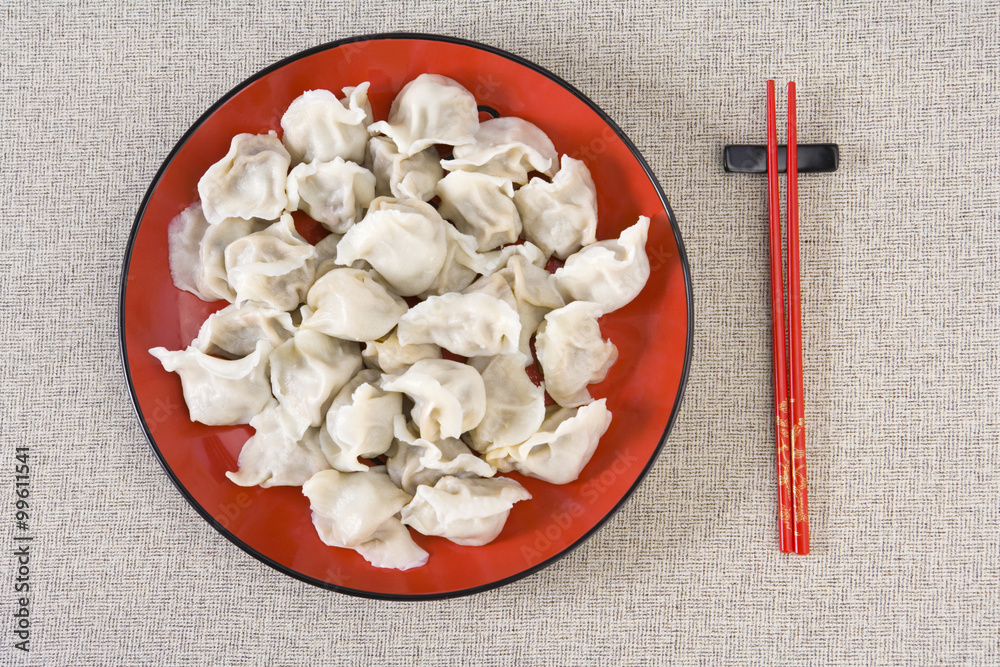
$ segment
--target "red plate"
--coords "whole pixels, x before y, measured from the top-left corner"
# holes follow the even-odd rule
[[[429,35],[389,34],[343,40],[302,52],[249,78],[211,107],[177,143],[154,179],[139,210],[125,255],[120,297],[120,341],[124,372],[138,417],[155,455],[185,498],[220,533],[253,556],[287,574],[325,588],[373,598],[422,599],[462,595],[497,587],[543,568],[576,547],[603,525],[635,490],[657,456],[679,410],[692,352],[692,295],[689,268],[674,214],[648,165],[618,126],[590,100],[553,74],[516,56],[476,43]],[[167,224],[197,197],[197,181],[209,166],[224,156],[235,133],[281,131],[279,120],[291,101],[307,89],[336,90],[368,80],[375,119],[385,119],[391,102],[404,84],[424,72],[444,74],[465,85],[481,105],[534,122],[550,136],[558,150],[585,161],[597,184],[601,239],[614,238],[642,214],[652,219],[647,249],[653,274],[635,302],[601,319],[603,333],[617,344],[621,355],[604,382],[591,388],[595,397],[606,397],[614,420],[579,480],[561,487],[513,474],[534,497],[515,506],[501,536],[484,547],[461,547],[441,538],[414,537],[431,554],[427,565],[404,572],[372,568],[357,552],[322,545],[310,520],[309,503],[298,488],[241,488],[223,475],[236,467],[241,446],[252,433],[250,426],[212,427],[190,422],[177,375],[165,372],[148,350],[155,346],[181,350],[194,338],[203,319],[226,303],[208,304],[172,286],[167,259]]]

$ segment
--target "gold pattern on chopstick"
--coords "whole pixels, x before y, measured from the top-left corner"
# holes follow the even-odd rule
[[[806,522],[808,518],[808,509],[805,502],[807,485],[806,476],[806,469],[804,441],[804,418],[800,418],[791,431],[791,455],[794,461],[792,469],[793,479],[792,491],[795,520],[797,524]]]
[[[781,454],[778,462],[779,472],[779,492],[787,497],[794,493],[792,486],[792,463],[789,457],[790,447],[786,445],[789,437],[788,401],[781,401],[777,407],[776,416],[776,428],[781,444]],[[780,508],[780,518],[782,525],[791,532],[793,520],[791,509],[786,506]]]
[[[786,527],[787,529],[791,529],[791,510],[787,507],[781,507],[780,512],[780,517],[782,525]]]
[[[787,439],[789,437],[788,406],[787,401],[781,401],[777,409],[776,418],[776,427],[782,437]]]

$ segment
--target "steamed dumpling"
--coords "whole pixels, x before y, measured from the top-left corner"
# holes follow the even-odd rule
[[[560,405],[573,408],[591,401],[586,385],[603,381],[608,371],[618,357],[617,349],[611,341],[603,339],[597,319],[601,314],[601,306],[590,302],[576,301],[547,314],[538,330],[536,341],[537,358],[542,370],[547,393]]]
[[[437,150],[431,146],[411,156],[400,153],[393,141],[385,136],[375,136],[370,139],[368,160],[366,164],[376,178],[376,196],[390,196],[401,199],[412,198],[428,201],[435,196],[437,184],[444,175]]]
[[[237,304],[250,300],[276,309],[288,311],[295,308],[303,301],[315,275],[315,249],[298,234],[291,215],[284,213],[279,220],[263,230],[236,240],[225,249],[225,261],[228,280],[235,290]]]
[[[239,134],[232,139],[230,150],[223,159],[209,167],[198,183],[198,190],[205,216],[209,224],[217,224],[228,218],[259,219],[276,220],[288,204],[285,188],[290,159],[288,152],[273,131],[265,135]]]
[[[367,97],[369,82],[364,82],[358,86],[344,88],[345,99],[339,100],[331,91],[319,89],[305,92],[292,102],[280,120],[283,133],[282,141],[295,163],[329,162],[338,157],[348,161],[359,163],[363,161],[369,136],[367,127],[372,121],[371,107]]]
[[[538,432],[520,444],[492,448],[486,452],[485,458],[503,472],[515,471],[555,484],[565,484],[577,479],[595,451],[600,439],[611,423],[611,414],[606,405],[606,399],[601,399],[578,408],[565,408],[557,406],[550,406],[548,413]]]
[[[205,353],[234,359],[244,357],[252,353],[258,341],[265,341],[273,348],[277,348],[294,334],[296,328],[289,313],[248,301],[239,305],[231,304],[209,316],[202,325],[197,336],[191,346]]]
[[[337,250],[337,246],[343,235],[335,233],[330,233],[314,245],[316,253],[316,266],[315,277],[317,281],[324,275],[335,268],[340,268],[335,261]],[[365,269],[369,268],[366,263],[360,262],[350,268]]]
[[[394,418],[402,416],[402,394],[390,391],[385,391],[379,387],[380,373],[372,370],[365,370],[360,372],[339,391],[327,413],[324,431],[321,435],[321,442],[325,454],[334,468],[345,471],[364,471],[365,465],[359,461],[359,457],[371,458],[385,453],[393,443]]]
[[[565,301],[557,288],[553,275],[544,269],[533,264],[522,256],[518,255],[510,258],[506,266],[496,274],[503,277],[509,284],[515,298],[515,303],[521,324],[521,333],[519,341],[519,351],[529,359],[533,359],[530,344],[530,340],[548,312],[566,305]]]
[[[397,333],[393,332],[381,339],[373,340],[366,343],[362,354],[364,362],[367,367],[379,370],[387,374],[400,374],[418,361],[425,359],[441,359],[441,349],[434,344],[402,345],[399,341]]]
[[[441,359],[420,360],[400,375],[384,377],[381,387],[387,391],[397,391],[405,394],[415,403],[410,413],[417,427],[421,438],[432,441],[450,437],[455,438],[478,425],[484,417],[486,408],[486,392],[482,377],[473,367],[454,361]]]
[[[539,248],[529,241],[523,243],[505,246],[496,250],[479,254],[478,271],[486,277],[504,268],[514,256],[521,256],[528,262],[540,268],[544,268],[547,264],[548,256]]]
[[[563,155],[560,169],[550,182],[536,177],[517,191],[513,197],[521,217],[525,238],[541,248],[546,254],[565,259],[582,247],[596,241],[597,213],[596,189],[590,173],[584,162]]]
[[[602,241],[589,245],[568,258],[564,266],[555,271],[555,280],[561,292],[569,299],[595,302],[601,306],[603,313],[608,313],[623,307],[635,298],[646,284],[650,274],[650,268],[645,249],[650,221],[647,216],[640,216],[635,224],[622,231],[618,239]]]
[[[310,500],[313,522],[321,540],[329,546],[354,549],[375,566],[405,570],[425,564],[429,555],[415,543],[409,533],[395,516],[411,497],[396,487],[382,468],[373,468],[362,472],[343,472],[328,470],[319,472],[303,485],[303,494]]]
[[[308,427],[317,427],[321,425],[334,397],[363,366],[358,343],[334,338],[313,330],[301,329],[290,339],[275,349],[270,356],[270,372],[272,392],[275,397],[296,424],[295,435],[300,437]]]
[[[268,342],[258,341],[253,353],[241,359],[229,360],[210,356],[192,347],[178,351],[169,351],[162,347],[153,348],[148,351],[160,361],[165,370],[179,375],[186,404],[189,410],[191,420],[210,425],[247,424],[256,415],[262,411],[271,398],[270,384],[268,378],[268,355],[271,349]]]
[[[336,268],[323,275],[310,289],[307,296],[308,310],[304,310],[303,328],[316,330],[334,337],[355,341],[368,341],[382,337],[394,328],[401,317],[408,310],[405,301],[389,291],[368,272],[350,268]]]
[[[446,256],[442,269],[435,280],[421,295],[425,297],[463,290],[475,280],[484,263],[484,256],[477,252],[477,242],[474,237],[460,232],[452,224],[445,224]]]
[[[346,266],[358,260],[365,260],[381,275],[397,294],[404,296],[414,296],[429,288],[441,272],[447,255],[446,223],[434,208],[425,202],[415,199],[398,201],[388,198],[375,198],[363,219],[348,230],[338,245],[337,263]]]
[[[394,421],[395,440],[392,452],[387,461],[387,472],[395,484],[412,495],[420,484],[432,486],[441,478],[449,475],[459,477],[491,477],[496,473],[493,466],[477,456],[458,438],[442,438],[433,442],[421,438],[410,431],[403,416],[399,414]]]
[[[331,232],[343,234],[359,219],[375,197],[375,177],[370,171],[352,162],[345,162],[339,156],[328,162],[318,162],[302,163],[293,168],[288,177],[288,208],[292,211],[301,209]]]
[[[369,539],[385,520],[397,514],[410,501],[410,496],[394,485],[383,470],[367,470],[359,472],[343,472],[332,469],[320,471],[303,484],[302,492],[309,500],[314,514],[324,519],[325,529],[319,532],[324,542],[332,546],[353,547]]]
[[[498,300],[509,306],[515,312],[518,305],[511,286],[502,274],[498,273],[490,275],[483,275],[465,289],[462,294],[466,295],[473,294],[483,294]]]
[[[498,354],[508,354],[516,351],[520,333],[520,322],[514,308],[493,296],[477,292],[469,294],[450,293],[439,296],[432,296],[412,308],[399,319],[398,336],[403,345],[433,343],[460,356],[492,356]]]
[[[441,216],[454,223],[458,230],[475,238],[478,252],[485,252],[517,241],[522,229],[521,220],[513,200],[514,191],[510,180],[474,172],[457,171],[449,174],[438,183],[437,190],[441,203],[438,210]]]
[[[471,364],[481,373],[486,390],[486,412],[484,418],[469,434],[471,446],[481,453],[489,449],[509,446],[523,442],[538,431],[545,417],[544,389],[532,383],[525,369],[526,358],[519,353],[470,360]]]
[[[408,529],[394,516],[384,521],[368,539],[353,548],[374,567],[406,570],[426,564],[429,554],[415,543]]]
[[[238,459],[238,472],[227,472],[225,476],[240,486],[259,486],[263,488],[275,486],[301,486],[317,472],[330,467],[319,446],[318,429],[312,428],[297,434],[295,421],[277,402],[271,402],[267,408],[250,420],[250,425],[257,431],[244,444]]]
[[[411,502],[404,507],[401,512],[402,522],[425,535],[441,536],[460,545],[481,546],[494,540],[502,530],[511,509],[516,502],[532,498],[529,492],[514,480],[500,477],[486,479],[446,476],[439,479],[433,487],[424,485],[418,486]]]
[[[459,170],[472,171],[509,180],[521,185],[527,183],[529,172],[539,172],[551,177],[558,166],[558,155],[551,141],[545,133],[532,123],[517,117],[502,117],[485,121],[480,124],[473,143],[455,147],[452,160],[443,161],[441,166],[451,171]]]
[[[236,294],[227,280],[224,253],[227,246],[235,240],[265,228],[269,223],[255,219],[227,218],[211,226],[205,218],[201,204],[196,202],[173,219],[168,226],[168,256],[172,280],[176,287],[194,294],[204,301],[235,300]]]
[[[369,127],[370,131],[384,134],[392,139],[403,155],[411,156],[435,144],[444,144],[454,146],[472,143],[479,125],[477,103],[472,94],[456,81],[447,77],[435,74],[422,74],[405,85],[392,103],[387,121],[376,122]]]

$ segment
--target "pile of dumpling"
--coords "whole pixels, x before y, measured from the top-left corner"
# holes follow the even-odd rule
[[[319,536],[327,545],[354,549],[376,567],[404,569],[423,565],[428,557],[406,527],[464,545],[484,545],[499,535],[514,503],[531,497],[520,483],[495,473],[515,471],[559,485],[577,479],[612,420],[604,399],[593,401],[587,385],[602,381],[617,356],[617,348],[601,334],[597,318],[630,302],[646,283],[650,271],[645,249],[649,219],[643,216],[615,240],[596,241],[597,209],[594,183],[584,162],[559,154],[541,129],[517,117],[480,121],[475,98],[454,79],[425,73],[407,84],[393,102],[388,121],[374,122],[367,94],[369,83],[343,89],[343,100],[327,90],[309,90],[293,101],[281,119],[282,134],[236,135],[226,156],[208,169],[198,184],[199,200],[173,220],[169,228],[169,259],[174,285],[207,301],[227,300],[230,304],[208,317],[190,346],[181,351],[150,350],[167,371],[178,373],[191,419],[209,425],[250,424],[256,432],[244,445],[231,481],[244,486],[302,485]],[[298,209],[331,232],[313,246],[297,232],[291,212]],[[541,370],[542,386],[533,381],[528,369]]]

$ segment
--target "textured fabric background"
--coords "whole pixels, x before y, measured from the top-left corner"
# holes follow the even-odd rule
[[[3,178],[0,393],[0,517],[13,534],[13,447],[28,441],[33,453],[32,649],[27,655],[13,649],[13,557],[0,560],[0,663],[44,665],[182,664],[507,665],[683,664],[997,664],[1000,659],[1000,332],[1000,5],[995,2],[696,2],[371,2],[186,3],[176,8],[119,1],[6,4],[0,9],[0,173]],[[223,539],[187,506],[150,454],[127,398],[117,352],[117,287],[125,243],[144,190],[175,141],[211,103],[254,71],[302,49],[350,35],[393,30],[428,31],[478,40],[533,60],[573,83],[617,120],[652,164],[678,215],[692,265],[696,312],[694,363],[682,413],[658,463],[623,511],[577,552],[532,577],[494,591],[451,601],[412,603],[366,601],[316,589],[270,570]],[[776,542],[764,179],[723,173],[719,158],[724,143],[762,141],[764,80],[770,77],[799,82],[800,141],[837,141],[843,153],[840,172],[801,178],[803,297],[813,555],[804,558],[779,554]]]

